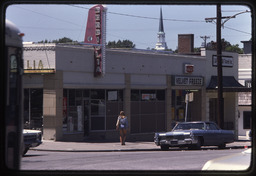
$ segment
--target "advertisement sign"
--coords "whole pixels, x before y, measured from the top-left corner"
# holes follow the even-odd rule
[[[96,5],[89,9],[88,16],[86,31],[84,41],[85,44],[92,44],[93,47],[94,45],[94,77],[98,77],[104,75],[105,71],[105,53],[106,33],[106,8],[102,5]]]
[[[225,67],[233,67],[233,57],[231,56],[222,56],[222,66]],[[214,55],[212,57],[212,65],[215,67],[217,67],[218,62],[217,61],[217,57],[218,56]]]
[[[172,85],[175,86],[203,86],[204,82],[203,77],[199,76],[172,76]]]

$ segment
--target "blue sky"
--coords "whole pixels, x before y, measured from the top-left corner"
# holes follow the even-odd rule
[[[207,42],[212,40],[216,41],[216,25],[212,23],[206,23],[205,18],[216,17],[216,6],[212,5],[213,6],[171,5],[107,5],[108,10],[107,19],[107,41],[111,41],[120,39],[122,40],[127,39],[133,41],[138,49],[154,48],[157,41],[157,35],[159,24],[160,7],[162,7],[164,22],[164,28],[166,36],[167,47],[176,50],[178,42],[178,34],[194,34],[194,47],[200,47],[203,41],[199,36],[210,36]],[[74,40],[83,41],[84,39],[88,10],[93,5],[26,5],[12,5],[7,8],[6,13],[6,18],[16,24],[19,29],[25,34],[23,40],[37,42],[43,40],[54,40],[64,37],[68,37]],[[222,38],[224,38],[232,44],[238,44],[242,48],[242,41],[251,39],[251,13],[243,13],[225,23],[224,29],[222,29]],[[251,10],[246,6],[226,6],[222,5],[222,16],[231,16],[235,14],[247,10]],[[132,17],[128,15],[133,15],[138,17]],[[151,19],[140,17],[150,17]]]

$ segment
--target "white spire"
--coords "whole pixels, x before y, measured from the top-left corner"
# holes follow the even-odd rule
[[[161,7],[160,9],[160,13],[159,28],[159,32],[157,33],[158,41],[157,41],[155,49],[158,50],[165,50],[167,49],[167,45],[165,41],[165,34],[163,24],[162,9]]]

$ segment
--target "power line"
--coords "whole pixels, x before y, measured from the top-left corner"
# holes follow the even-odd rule
[[[107,13],[117,15],[132,17],[137,18],[148,19],[155,20],[159,20],[159,18],[153,17],[142,16],[136,15],[127,14],[114,12],[107,11]],[[162,20],[169,21],[184,22],[206,22],[202,20],[191,20],[177,19],[173,19],[165,18]],[[79,8],[86,9],[88,10],[89,8],[79,6],[73,5],[69,5],[71,6]]]

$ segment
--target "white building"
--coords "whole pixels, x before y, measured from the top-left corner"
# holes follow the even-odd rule
[[[238,79],[240,84],[244,85],[247,89],[245,92],[239,92],[238,95],[238,101],[239,109],[238,107],[239,112],[238,117],[238,132],[239,136],[244,136],[248,138],[249,137],[248,135],[251,128],[252,117],[251,113],[252,109],[251,107],[252,103],[251,84],[252,76],[252,67],[251,63],[252,63],[251,41],[242,41],[243,44],[244,42],[244,53],[247,53],[245,54],[239,54],[238,59],[239,70],[238,71]]]

